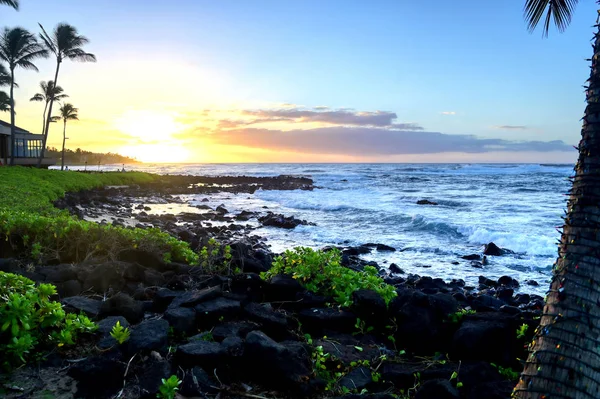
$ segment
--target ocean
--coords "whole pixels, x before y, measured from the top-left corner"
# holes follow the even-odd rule
[[[557,254],[557,241],[560,236],[556,228],[562,224],[561,218],[566,201],[565,194],[570,187],[568,176],[572,173],[573,165],[507,164],[171,164],[126,165],[126,170],[139,170],[162,174],[274,176],[284,174],[310,176],[319,188],[312,191],[258,191],[251,195],[226,193],[210,196],[208,205],[216,206],[223,204],[233,214],[243,210],[264,212],[266,207],[271,211],[313,222],[317,226],[299,226],[292,231],[269,227],[258,227],[256,234],[266,238],[273,252],[279,252],[298,246],[323,247],[329,245],[358,245],[368,243],[381,243],[397,248],[396,252],[374,252],[363,257],[384,266],[394,262],[408,273],[451,279],[459,277],[475,287],[480,274],[493,279],[507,274],[521,282],[521,291],[543,295],[548,288],[552,266]],[[482,252],[483,246],[490,241],[515,253],[498,257],[488,257],[489,263],[481,269],[474,267],[460,256]],[[199,204],[204,196],[185,198],[191,206]],[[416,205],[421,198],[433,201],[439,205]],[[535,280],[540,286],[525,285],[526,280]],[[100,168],[113,171],[117,166],[111,165]]]

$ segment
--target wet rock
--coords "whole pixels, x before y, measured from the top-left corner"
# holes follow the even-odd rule
[[[96,317],[100,312],[100,310],[102,303],[101,301],[81,296],[74,296],[72,297],[65,298],[61,301],[65,306],[67,310],[75,311],[76,313],[83,312],[88,316],[92,318]]]
[[[403,269],[402,269],[397,265],[398,264],[392,263],[389,265],[389,269],[391,273],[399,274],[403,274],[405,273]]]
[[[482,257],[478,254],[468,254],[470,255],[461,256],[462,259],[469,260],[480,260],[481,258]]]
[[[479,284],[485,287],[497,287],[498,285],[499,284],[495,281],[484,276],[479,276],[478,283],[479,281]]]
[[[418,200],[417,203],[419,205],[438,205],[438,203],[425,199],[421,199],[423,200]]]
[[[316,225],[313,223],[311,223],[304,220],[297,219],[292,216],[287,217],[280,214],[276,214],[269,212],[266,216],[260,217],[259,220],[264,226],[270,226],[288,229],[292,229],[300,225]]]
[[[539,286],[539,283],[537,281],[533,280],[527,280],[526,283],[527,285],[532,286]]]
[[[218,213],[224,215],[230,212],[223,206],[225,205],[220,205],[214,210]]]
[[[164,318],[168,321],[170,326],[178,333],[188,334],[194,331],[196,323],[196,311],[192,308],[176,307],[178,308],[169,308],[164,314]]]
[[[475,297],[471,302],[471,307],[478,312],[495,311],[505,304],[502,300],[496,298],[486,294]]]
[[[500,256],[504,255],[507,251],[499,247],[495,244],[495,243],[491,242],[490,243],[485,245],[483,253],[485,254],[483,255],[496,256]]]
[[[161,351],[166,348],[168,337],[169,323],[165,320],[159,319],[157,320],[147,320],[141,323],[132,330],[130,338],[126,343],[127,347],[127,351],[130,355],[142,351],[150,351],[152,350]]]
[[[256,216],[254,212],[251,212],[244,210],[237,215],[236,214],[236,219],[243,221],[247,221]]]
[[[137,324],[143,319],[144,313],[144,309],[142,303],[133,299],[128,295],[123,293],[119,293],[102,302],[100,309],[100,317],[111,316],[123,316],[132,324]]]
[[[502,285],[511,288],[519,288],[520,284],[517,280],[509,276],[503,276],[498,279],[498,285]]]
[[[448,380],[444,379],[435,379],[433,380],[425,381],[418,390],[415,396],[415,399],[457,399],[461,396],[458,391]]]
[[[226,352],[219,343],[200,340],[187,344],[178,346],[176,354],[176,362],[183,367],[188,367],[201,366],[211,369],[220,364],[226,364],[225,360]]]
[[[356,256],[371,253],[372,249],[367,246],[363,245],[361,246],[351,247],[345,248],[342,252],[343,255],[352,256]]]

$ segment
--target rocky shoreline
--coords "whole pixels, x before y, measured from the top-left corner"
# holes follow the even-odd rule
[[[182,194],[251,193],[260,187],[264,190],[315,189],[311,179],[282,176],[276,178],[165,176],[158,182],[140,186],[114,187],[68,194],[54,205],[82,218],[124,226],[161,229],[199,249],[213,239],[232,248],[232,265],[241,273],[223,276],[183,264],[169,263],[138,248],[120,252],[114,260],[98,262],[92,259],[76,265],[68,264],[33,266],[11,259],[0,260],[0,271],[22,274],[35,281],[56,284],[60,300],[67,309],[84,312],[101,324],[98,331],[75,349],[54,351],[37,367],[25,367],[1,379],[6,398],[43,397],[38,394],[46,391],[54,397],[127,398],[155,397],[162,378],[175,374],[183,381],[179,393],[182,397],[260,398],[357,396],[368,398],[508,398],[515,384],[508,370],[518,371],[541,312],[543,297],[515,292],[520,283],[507,275],[493,281],[481,275],[478,288],[467,286],[463,280],[447,281],[405,273],[394,264],[380,269],[380,275],[399,293],[388,306],[374,290],[354,291],[352,306],[343,309],[333,305],[331,299],[308,292],[290,275],[278,275],[266,282],[258,274],[269,270],[275,256],[262,238],[252,233],[259,224],[287,229],[310,222],[281,215],[243,211],[234,215],[221,206],[214,209],[199,205],[195,211],[153,214],[153,204],[169,207],[185,204]],[[342,248],[342,265],[356,270],[379,265],[360,259],[363,253],[395,250],[380,243],[367,243],[363,246]],[[121,346],[108,333],[117,320],[131,329],[131,338]]]

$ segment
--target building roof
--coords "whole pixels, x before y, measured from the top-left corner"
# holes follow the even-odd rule
[[[15,128],[15,132],[17,133],[26,134],[30,134],[32,133],[28,131],[17,126]],[[8,129],[10,129],[11,126],[10,123],[0,120],[0,127],[4,127]],[[3,128],[2,130],[4,130]]]

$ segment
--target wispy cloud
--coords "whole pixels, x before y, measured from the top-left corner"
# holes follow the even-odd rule
[[[441,114],[444,115],[456,115],[456,112],[454,111],[442,111]]]
[[[539,152],[572,151],[571,146],[561,141],[513,141],[509,140],[480,138],[470,135],[445,134],[436,132],[420,132],[401,130],[382,129],[375,127],[358,127],[335,126],[303,130],[299,129],[285,131],[274,129],[244,128],[218,131],[210,135],[211,141],[215,144],[227,145],[233,143],[240,146],[265,149],[317,154],[341,154],[353,156],[381,156],[419,154],[464,153],[475,154],[493,152]]]
[[[500,125],[499,126],[495,126],[493,127],[497,129],[510,130],[525,130],[529,129],[529,127],[521,125]]]

